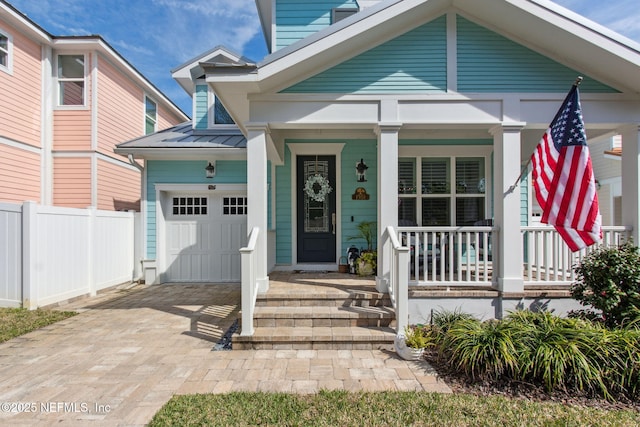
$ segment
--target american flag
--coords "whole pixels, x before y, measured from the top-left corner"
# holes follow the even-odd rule
[[[561,107],[533,153],[531,160],[533,167],[533,179],[537,200],[543,211],[542,222],[553,225],[571,250],[575,252],[602,240],[601,219],[591,159],[589,153],[579,97],[577,82],[571,89]]]

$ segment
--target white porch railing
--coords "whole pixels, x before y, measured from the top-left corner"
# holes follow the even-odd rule
[[[396,233],[392,226],[387,227],[385,235],[383,236],[384,242],[381,246],[384,252],[383,259],[388,259],[390,263],[390,275],[388,283],[388,292],[394,309],[396,313],[396,332],[402,332],[408,324],[408,282],[409,248],[401,245]]]
[[[481,286],[491,286],[493,279],[493,270],[497,271],[498,254],[496,245],[498,228],[490,226],[472,226],[470,227],[398,227],[398,236],[401,243],[409,247],[410,252],[409,283],[413,285]]]
[[[240,249],[241,257],[241,295],[242,301],[241,305],[242,313],[241,319],[242,323],[240,336],[252,336],[254,333],[253,318],[258,290],[258,285],[256,276],[258,261],[258,255],[256,248],[258,237],[260,231],[258,227],[254,227],[250,232],[247,246]]]
[[[546,285],[570,285],[576,279],[574,268],[586,255],[601,246],[618,246],[630,238],[631,227],[617,226],[610,226],[602,227],[603,239],[601,243],[589,247],[575,253],[571,252],[558,233],[550,226],[527,226],[521,227],[523,243],[523,258],[524,262],[523,273],[525,284]]]

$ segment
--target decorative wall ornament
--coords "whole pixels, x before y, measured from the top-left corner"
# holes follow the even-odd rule
[[[477,188],[479,193],[485,193],[486,189],[486,182],[485,178],[481,178],[478,183]]]
[[[356,188],[354,193],[352,196],[352,200],[369,200],[371,195],[367,194],[366,189],[362,187],[357,187],[359,188]]]
[[[364,162],[365,161],[361,158],[360,162],[356,164],[356,171],[357,181],[360,182],[367,182],[365,174],[368,167]]]
[[[315,174],[308,177],[304,187],[304,190],[308,197],[317,202],[323,202],[328,194],[333,190],[326,178],[319,174]]]

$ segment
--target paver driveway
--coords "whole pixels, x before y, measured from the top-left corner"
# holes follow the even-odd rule
[[[215,345],[238,317],[240,285],[181,285],[137,286],[126,289],[116,289],[92,298],[82,299],[59,308],[80,311],[79,315],[4,343],[0,345],[0,424],[9,425],[145,425],[165,402],[175,394],[241,391],[278,391],[312,393],[321,389],[374,390],[420,390],[450,392],[425,362],[406,362],[398,359],[392,352],[359,350],[299,350],[213,351]]]

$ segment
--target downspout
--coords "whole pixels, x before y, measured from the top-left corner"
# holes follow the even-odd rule
[[[134,156],[133,154],[128,154],[128,159],[130,163],[131,164],[139,170],[140,170],[141,173],[144,172],[144,167],[139,164],[135,161]]]

